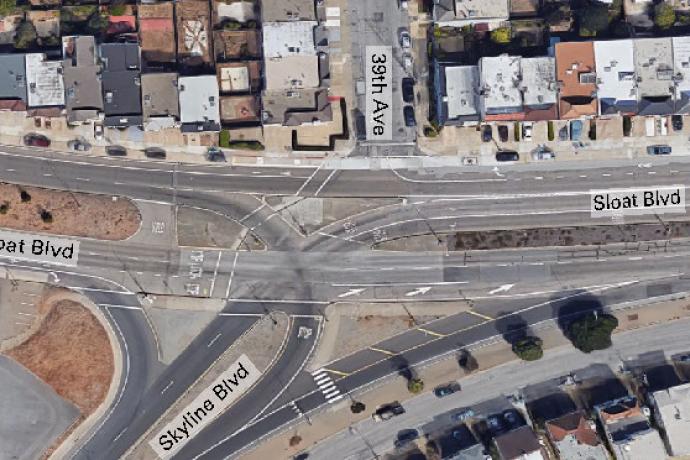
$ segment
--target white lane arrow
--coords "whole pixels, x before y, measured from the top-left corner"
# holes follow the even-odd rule
[[[344,298],[356,295],[358,295],[364,291],[365,291],[365,288],[360,288],[358,289],[351,289],[348,291],[337,296],[339,298]]]
[[[494,294],[504,292],[506,292],[512,288],[515,284],[504,284],[497,288],[490,291],[489,290],[489,294]]]
[[[641,163],[636,166],[639,168],[651,168],[652,166],[652,164],[650,163]]]
[[[60,280],[58,276],[55,272],[49,272],[49,275],[53,277],[55,283],[58,283]]]
[[[411,291],[405,294],[406,297],[410,297],[418,295],[428,293],[431,289],[431,287],[420,287],[413,291]]]
[[[504,175],[500,173],[498,167],[496,166],[491,170],[499,177],[504,177]]]

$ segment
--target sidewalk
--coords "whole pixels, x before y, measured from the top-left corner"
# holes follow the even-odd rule
[[[367,408],[362,414],[352,414],[349,408],[351,402],[349,398],[322,411],[311,415],[309,422],[303,421],[284,430],[280,433],[262,443],[241,457],[246,460],[261,460],[266,458],[287,459],[300,452],[306,451],[316,444],[334,434],[346,429],[353,424],[369,418],[375,406],[396,400],[403,402],[410,399],[414,396],[407,391],[405,378],[399,377],[392,377],[380,382],[376,382],[367,390],[351,395],[355,400],[363,402]],[[631,305],[620,305],[614,313],[620,322],[616,333],[643,328],[683,318],[690,317],[690,299],[684,298],[676,300],[651,303],[639,306]],[[438,357],[423,367],[417,367],[416,370],[425,383],[425,388],[428,392],[436,386],[453,380],[460,379],[466,375],[458,366],[455,354]],[[500,336],[469,348],[477,360],[479,368],[473,375],[517,360],[511,349]],[[572,346],[551,321],[531,328],[531,333],[542,338],[545,350],[554,350]],[[295,435],[301,436],[301,442],[295,447],[289,447],[290,438]],[[520,382],[514,382],[517,388]]]

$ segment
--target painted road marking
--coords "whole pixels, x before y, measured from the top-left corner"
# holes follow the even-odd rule
[[[502,292],[506,292],[512,288],[516,284],[504,284],[497,288],[490,291],[489,290],[489,294],[494,294]]]
[[[428,287],[421,287],[415,290],[406,293],[405,296],[408,297],[416,296],[418,295],[427,293],[432,288],[427,286]]]
[[[482,314],[472,310],[466,310],[466,313],[470,314],[489,321],[493,321],[495,319],[487,315]]]
[[[418,327],[417,330],[424,333],[432,335],[438,337],[443,337],[447,336],[446,334],[442,334],[434,331],[429,330],[424,328]]]
[[[390,356],[395,356],[395,353],[394,353],[390,351],[375,347],[371,346],[368,348],[373,351],[379,352]]]
[[[342,377],[346,377],[352,374],[349,373],[340,371],[328,368],[322,368],[322,370],[327,372],[342,376]]]
[[[312,376],[316,384],[328,403],[334,402],[343,398],[339,390],[333,381],[327,370],[323,369],[312,372]]]

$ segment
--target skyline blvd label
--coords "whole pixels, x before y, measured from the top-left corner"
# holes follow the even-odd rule
[[[366,46],[365,72],[366,84],[366,139],[370,141],[392,141],[392,75],[393,55],[391,46]]]
[[[48,263],[73,267],[77,266],[79,247],[79,241],[42,235],[35,235],[6,231],[0,231],[0,257],[35,262]]]
[[[171,457],[206,426],[225,411],[229,406],[259,380],[261,373],[244,353],[239,359],[232,364],[188,405],[150,440],[149,444],[161,459],[166,459]]]
[[[671,185],[667,186],[621,189],[599,190],[590,190],[590,209],[592,218],[611,217],[627,215],[662,214],[666,213],[673,214],[685,214],[685,185]]]

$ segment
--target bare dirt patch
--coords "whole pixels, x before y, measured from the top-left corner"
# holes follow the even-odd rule
[[[243,225],[236,221],[210,211],[186,207],[179,207],[177,214],[177,226],[178,244],[182,246],[226,248],[236,250],[260,250],[265,249],[265,245]]]
[[[62,397],[70,401],[78,407],[83,418],[87,416],[96,409],[106,396],[113,376],[114,368],[112,351],[106,331],[95,317],[83,306],[70,300],[63,300],[54,304],[47,313],[38,331],[25,342],[6,353],[28,369],[50,386]]]
[[[25,231],[34,231],[58,235],[79,236],[107,240],[123,240],[135,234],[139,229],[141,218],[138,208],[129,200],[121,198],[115,200],[110,196],[62,191],[33,187],[27,187],[4,183],[0,183],[0,227]]]

